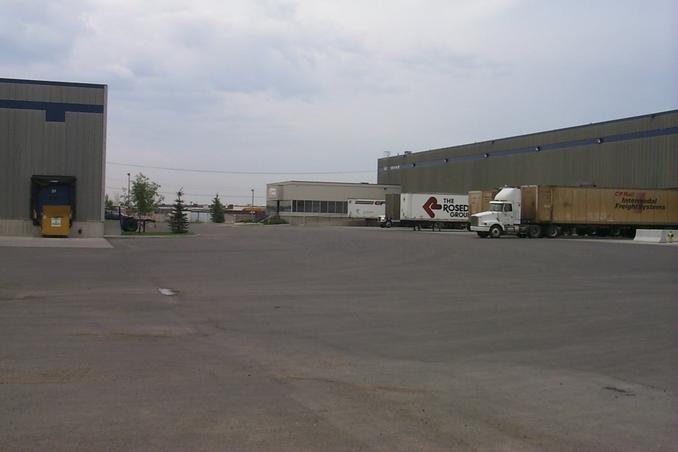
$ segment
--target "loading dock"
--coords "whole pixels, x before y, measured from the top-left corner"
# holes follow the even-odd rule
[[[31,181],[31,216],[33,224],[40,227],[42,236],[69,236],[75,212],[76,178],[71,176],[32,176]]]

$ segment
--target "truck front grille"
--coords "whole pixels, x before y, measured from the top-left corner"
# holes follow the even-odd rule
[[[478,217],[477,217],[474,215],[472,215],[470,219],[470,225],[473,226],[478,226]]]

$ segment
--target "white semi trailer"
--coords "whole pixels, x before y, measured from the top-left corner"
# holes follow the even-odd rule
[[[348,199],[347,202],[348,207],[347,210],[347,214],[349,218],[357,219],[376,220],[380,219],[385,213],[385,200],[361,199]]]
[[[387,215],[395,209],[387,207],[386,214],[382,219],[382,226],[387,227],[397,223],[403,226],[411,226],[417,229],[427,225],[433,228],[444,225],[464,228],[468,226],[469,203],[467,194],[431,193],[401,193],[398,198],[399,208],[397,212],[398,217]],[[387,203],[392,199],[387,197]]]

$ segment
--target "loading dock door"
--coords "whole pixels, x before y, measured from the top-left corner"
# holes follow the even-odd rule
[[[50,176],[34,175],[31,179],[31,196],[30,207],[33,224],[41,227],[43,235],[52,235],[67,236],[70,230],[75,213],[76,178],[71,176]]]

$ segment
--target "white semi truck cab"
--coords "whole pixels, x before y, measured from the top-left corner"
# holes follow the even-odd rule
[[[493,201],[490,201],[490,210],[473,215],[470,220],[470,229],[477,232],[480,237],[485,237],[489,236],[497,238],[506,233],[519,233],[521,222],[521,190],[518,188],[503,188],[498,192]]]

